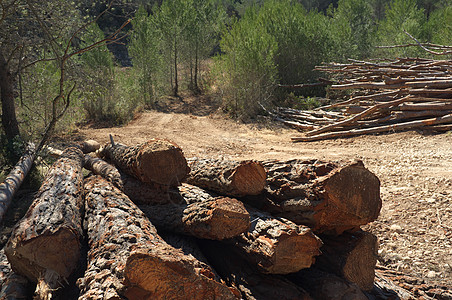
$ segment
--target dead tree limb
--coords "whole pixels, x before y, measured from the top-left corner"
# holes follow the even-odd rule
[[[0,224],[1,224],[8,208],[11,203],[12,199],[30,170],[34,161],[36,153],[35,144],[30,143],[22,156],[12,171],[8,175],[3,183],[0,184]]]
[[[60,159],[53,164],[46,177],[34,201],[24,217],[15,227],[10,239],[4,249],[14,271],[25,276],[31,281],[38,283],[37,290],[38,299],[51,299],[53,291],[62,286],[69,276],[76,268],[79,262],[82,236],[81,219],[83,208],[82,194],[83,186],[83,177],[82,173],[83,157],[82,151],[76,147],[69,147],[64,152]]]

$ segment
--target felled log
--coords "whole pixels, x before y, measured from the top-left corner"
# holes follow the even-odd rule
[[[291,299],[310,300],[312,299],[305,290],[279,275],[262,274],[245,260],[236,254],[229,246],[216,241],[200,240],[199,245],[210,263],[215,269],[226,283],[236,288],[241,292],[243,299],[249,300],[272,299],[287,300]]]
[[[267,170],[268,175],[266,193],[267,197],[273,202],[273,206],[264,208],[276,216],[286,218],[298,224],[303,224],[312,228],[315,233],[325,232],[335,234],[340,234],[346,230],[352,230],[373,221],[378,217],[382,204],[380,196],[380,181],[373,173],[366,169],[361,161],[340,164],[330,162],[294,160],[287,161],[271,161],[263,162]]]
[[[181,149],[174,143],[167,140],[159,139],[152,139],[144,143],[134,146],[127,146],[117,143],[110,144],[102,149],[101,154],[104,156],[124,172],[146,183],[154,183],[166,186],[175,186],[179,185],[189,172],[186,160]]]
[[[10,239],[5,248],[5,252],[15,272],[26,277],[31,281],[39,283],[36,291],[38,299],[52,299],[52,293],[64,283],[72,272],[77,268],[79,260],[81,244],[80,240],[83,234],[81,226],[81,216],[83,209],[82,192],[83,177],[82,172],[83,154],[78,147],[69,147],[64,152],[62,156],[52,165],[41,186],[35,199],[24,217],[14,228]]]
[[[373,289],[375,274],[375,270],[377,259],[377,252],[378,248],[376,236],[371,233],[362,231],[358,231],[353,233],[345,233],[339,236],[323,236],[321,237],[324,244],[321,250],[323,254],[316,259],[315,267],[328,272],[331,272],[349,281],[354,283],[361,289],[365,291],[369,291]]]
[[[88,256],[88,266],[83,278],[78,280],[78,285],[82,291],[79,299],[121,299],[125,297],[132,299],[230,299],[236,298],[226,286],[214,280],[214,275],[208,266],[172,247],[162,240],[155,228],[138,208],[118,189],[104,179],[98,176],[92,176],[85,181],[86,219],[89,249]]]
[[[308,292],[314,299],[331,300],[341,300],[345,299],[356,300],[368,300],[365,294],[361,291],[357,285],[335,275],[315,268],[309,268],[296,273],[288,275],[288,278],[293,282]]]
[[[248,207],[252,221],[250,229],[246,232],[234,238],[230,241],[240,253],[249,261],[257,266],[261,272],[273,274],[286,274],[296,272],[304,268],[308,268],[315,262],[315,257],[321,253],[319,249],[322,244],[321,240],[312,233],[311,229],[305,226],[298,225],[286,219],[273,217],[267,214]]]
[[[24,277],[15,273],[11,268],[3,249],[0,252],[0,299],[4,300],[17,299],[30,299],[30,288],[28,280]]]
[[[265,186],[266,175],[265,170],[261,163],[256,161],[235,161],[215,159],[205,159],[193,158],[189,160],[189,165],[191,170],[186,180],[189,183],[227,196],[238,197],[249,195],[256,195],[262,192]]]
[[[172,231],[201,238],[208,239],[221,240],[235,237],[248,230],[250,223],[250,217],[242,202],[232,198],[224,197],[213,197],[196,187],[185,184],[180,196],[184,199],[184,203],[179,204],[175,203],[170,203],[163,205],[141,205],[140,208],[155,226],[166,231]]]
[[[113,184],[127,195],[134,203],[142,205],[164,204],[171,203],[180,204],[184,203],[184,199],[179,194],[178,190],[174,188],[162,188],[162,186],[150,183],[144,183],[133,177],[128,175],[102,159],[88,155],[86,155],[84,167],[97,175],[101,176]]]
[[[441,117],[418,120],[394,124],[375,127],[362,129],[355,129],[344,131],[336,132],[332,132],[305,137],[296,137],[292,138],[292,142],[306,142],[322,140],[331,138],[346,137],[354,136],[364,134],[377,133],[393,131],[397,131],[411,129],[421,128],[433,125],[446,124],[452,122],[452,113]]]
[[[8,175],[3,183],[0,184],[0,224],[1,224],[8,208],[10,206],[12,199],[17,191],[30,170],[32,165],[35,158],[35,144],[30,143],[22,156],[12,171]]]

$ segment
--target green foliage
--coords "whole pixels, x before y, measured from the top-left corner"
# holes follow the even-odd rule
[[[431,35],[430,39],[431,42],[443,45],[452,45],[452,5],[437,10],[432,13],[428,22],[428,28]]]
[[[332,38],[335,42],[336,58],[342,61],[348,58],[365,58],[370,56],[373,51],[375,30],[375,22],[373,19],[373,11],[369,1],[363,0],[339,0],[337,9],[333,11],[329,10],[332,17]]]
[[[418,7],[415,0],[392,0],[386,10],[385,18],[380,22],[377,35],[378,35],[379,44],[384,45],[398,45],[412,43],[413,41],[402,31],[405,30],[422,42],[427,38],[426,23],[426,18],[423,10]],[[396,48],[384,51],[386,55],[391,55],[396,57],[409,56],[415,56],[426,53],[418,47],[410,47],[408,48]]]
[[[259,19],[259,15],[257,9],[253,7],[247,11],[242,19],[233,23],[230,29],[224,32],[221,42],[221,49],[225,54],[217,58],[217,72],[219,79],[219,87],[223,95],[223,100],[226,108],[237,117],[244,118],[255,115],[260,103],[264,105],[271,100],[275,86],[277,77],[277,67],[275,63],[275,58],[278,50],[276,39],[268,33],[266,29],[261,26],[256,26]]]

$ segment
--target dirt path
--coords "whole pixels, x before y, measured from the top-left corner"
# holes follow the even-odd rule
[[[122,127],[98,129],[83,128],[79,130],[83,136],[107,143],[109,134],[113,135],[115,140],[125,144],[136,144],[154,137],[166,138],[175,141],[184,151],[187,157],[217,157],[222,156],[234,159],[267,159],[316,158],[321,160],[362,159],[366,166],[380,178],[383,203],[382,213],[378,220],[366,228],[379,236],[380,248],[380,263],[384,265],[424,279],[429,282],[452,286],[452,134],[426,135],[413,131],[409,132],[307,143],[292,144],[289,138],[299,133],[271,122],[263,122],[259,124],[240,124],[215,114],[200,116],[185,114],[154,112],[145,112],[126,126]]]

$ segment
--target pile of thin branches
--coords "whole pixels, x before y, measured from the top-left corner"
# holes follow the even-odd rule
[[[337,83],[330,86],[332,90],[353,90],[353,95],[350,99],[318,108],[312,111],[302,111],[284,108],[279,108],[274,111],[275,118],[289,125],[306,131],[304,137],[295,137],[291,139],[295,142],[304,141],[313,141],[331,138],[345,137],[365,134],[423,128],[440,131],[452,130],[452,60],[439,60],[419,58],[403,58],[395,60],[385,60],[365,61],[351,60],[345,64],[334,63],[324,64],[315,69],[332,74],[336,77]]]

